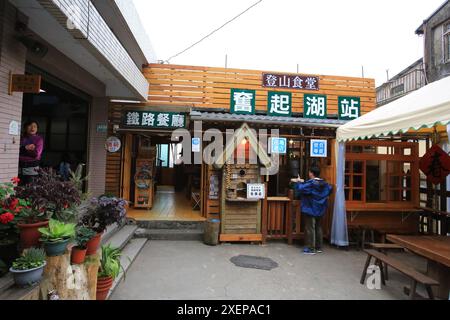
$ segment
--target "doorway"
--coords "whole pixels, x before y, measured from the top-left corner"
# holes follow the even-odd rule
[[[126,134],[123,158],[123,177],[128,180],[123,182],[123,197],[127,198],[127,190],[129,189],[128,199],[131,203],[128,213],[128,217],[142,221],[203,221],[201,206],[201,165],[185,165],[181,160],[183,152],[181,144],[170,142],[171,135],[153,134],[147,132],[140,134]],[[147,165],[145,170],[150,176],[145,184],[146,190],[139,186],[143,183],[143,164]],[[126,144],[131,142],[131,146]]]
[[[44,140],[44,148],[40,166],[43,168],[52,168],[58,171],[60,163],[64,160],[70,164],[70,168],[73,172],[81,164],[87,164],[88,150],[88,143],[89,105],[90,97],[84,93],[73,87],[30,65],[27,65],[27,72],[30,72],[42,75],[41,93],[37,94],[24,94],[22,113],[22,126],[29,121],[36,121],[38,124],[38,133]]]

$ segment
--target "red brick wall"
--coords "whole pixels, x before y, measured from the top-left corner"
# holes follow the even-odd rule
[[[0,10],[3,14],[0,14],[0,24],[2,24],[0,39],[1,43],[0,50],[0,182],[8,181],[18,174],[18,161],[20,138],[19,136],[14,137],[9,135],[9,124],[12,120],[21,122],[22,104],[22,93],[14,93],[10,96],[8,93],[9,75],[10,72],[17,73],[24,73],[26,56],[26,50],[24,46],[13,38],[15,25],[16,9],[7,1],[1,1]]]

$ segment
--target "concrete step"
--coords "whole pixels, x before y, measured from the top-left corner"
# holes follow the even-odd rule
[[[117,232],[123,227],[117,224],[113,224],[113,225],[108,227],[103,235],[101,240],[101,244],[103,245]]]
[[[182,230],[204,230],[205,221],[137,221],[138,228],[149,229],[161,229]]]
[[[113,247],[118,248],[122,250],[133,237],[138,227],[134,225],[125,225],[120,229],[113,234],[106,242],[101,244],[104,245],[110,244]]]
[[[179,241],[203,241],[203,234],[204,234],[203,230],[193,229],[147,229],[141,228],[136,231],[135,236],[137,238],[145,238],[151,240],[158,240]]]
[[[121,264],[126,273],[130,267],[145,245],[148,240],[144,238],[139,239],[131,239],[123,249],[121,259]],[[122,271],[117,279],[116,278],[110,291],[107,298],[109,298],[114,291],[117,286],[123,279],[126,281],[126,275]]]

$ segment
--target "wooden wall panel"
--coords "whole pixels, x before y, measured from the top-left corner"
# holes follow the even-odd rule
[[[335,116],[338,112],[337,108],[338,96],[355,96],[361,98],[361,107],[363,115],[376,108],[376,101],[375,81],[372,79],[336,76],[320,76],[320,91],[291,90],[267,88],[262,87],[262,78],[264,71],[186,66],[159,64],[151,64],[144,69],[144,74],[150,84],[148,106],[189,106],[197,108],[207,108],[222,109],[228,112],[230,105],[230,89],[235,88],[256,90],[256,109],[260,111],[267,111],[267,99],[268,91],[290,91],[293,95],[293,113],[303,113],[303,100],[304,94],[325,94],[328,98],[328,113]]]
[[[121,152],[116,153],[107,153],[106,166],[106,177],[105,192],[108,194],[112,194],[116,196],[121,196],[121,175],[122,161]],[[122,107],[117,105],[110,105],[108,115],[109,121],[110,123],[108,127],[108,136],[113,135],[113,125],[120,123]]]

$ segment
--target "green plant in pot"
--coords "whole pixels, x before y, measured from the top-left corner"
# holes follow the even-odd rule
[[[126,219],[126,210],[127,202],[123,199],[112,196],[103,195],[97,198],[91,198],[89,208],[81,217],[80,224],[93,230],[97,233],[89,242],[87,254],[88,256],[96,254],[97,251],[100,244],[100,240],[102,235],[106,230],[108,226],[115,224],[123,224]]]
[[[111,244],[107,246],[102,246],[101,251],[102,251],[101,256],[100,265],[98,273],[97,284],[97,289],[96,300],[105,300],[113,284],[114,278],[115,280],[123,269],[120,262],[121,254],[120,249],[112,247]]]
[[[23,255],[14,261],[10,271],[13,275],[16,285],[23,287],[33,285],[39,282],[42,278],[43,272],[46,265],[46,255],[43,249],[31,248],[24,251]]]
[[[76,225],[71,223],[65,223],[54,219],[50,219],[48,228],[40,228],[39,231],[42,234],[41,241],[44,245],[45,250],[48,256],[59,256],[64,254],[70,241],[75,237],[76,231]]]
[[[77,228],[76,233],[75,241],[77,245],[72,248],[71,259],[72,264],[80,264],[84,263],[86,255],[87,249],[87,244],[97,233],[91,229],[83,226]]]
[[[81,203],[80,192],[75,184],[70,181],[64,181],[57,175],[56,171],[50,168],[40,170],[38,175],[31,184],[16,187],[16,194],[18,198],[25,199],[29,202],[29,207],[20,214],[18,226],[20,233],[21,244],[24,249],[32,246],[36,247],[39,246],[39,241],[40,233],[37,229],[48,226],[48,220],[53,217],[63,221],[67,221],[71,208],[75,207]]]

